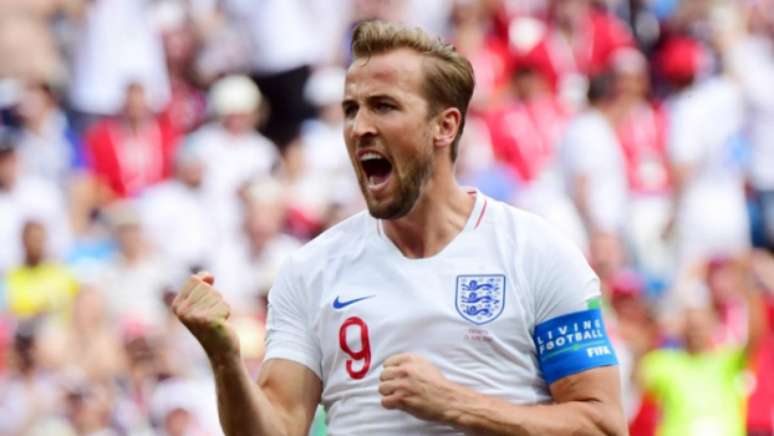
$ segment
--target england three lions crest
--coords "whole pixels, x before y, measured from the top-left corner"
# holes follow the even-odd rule
[[[494,320],[502,313],[505,302],[505,275],[462,275],[457,277],[456,284],[455,304],[458,312],[465,319],[477,325],[485,324]]]

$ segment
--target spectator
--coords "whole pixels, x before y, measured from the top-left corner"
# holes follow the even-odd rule
[[[168,311],[164,301],[164,293],[170,281],[176,278],[174,270],[166,265],[151,248],[145,239],[138,214],[132,203],[119,203],[109,208],[108,217],[114,238],[118,246],[118,252],[100,280],[99,288],[104,290],[109,313],[113,322],[137,324],[152,332],[162,327],[168,316]]]
[[[712,334],[717,322],[717,314],[712,308],[702,304],[684,309],[680,337],[684,349],[663,349],[652,351],[645,356],[640,364],[640,380],[644,389],[653,393],[662,405],[663,419],[659,427],[658,434],[666,436],[677,435],[707,435],[740,436],[745,434],[745,424],[743,412],[744,393],[740,387],[739,379],[745,364],[745,358],[755,352],[759,346],[764,326],[764,316],[758,289],[749,289],[746,283],[740,283],[744,287],[738,291],[744,294],[749,312],[749,335],[743,347],[713,347]]]
[[[306,99],[317,109],[318,117],[304,123],[299,140],[285,150],[285,170],[283,175],[290,184],[290,208],[311,227],[309,234],[316,232],[330,224],[326,222],[333,208],[340,206],[348,210],[360,206],[358,188],[342,136],[343,114],[340,106],[345,72],[338,68],[329,68],[316,71],[309,80],[305,92]]]
[[[274,144],[254,130],[259,118],[259,112],[262,102],[262,97],[259,90],[249,78],[242,76],[229,76],[215,83],[210,91],[208,103],[216,119],[192,133],[185,142],[193,147],[201,147],[200,155],[206,164],[203,185],[211,213],[216,223],[217,232],[223,244],[231,244],[237,239],[241,228],[241,201],[238,195],[250,180],[269,175],[279,162],[279,154]]]
[[[266,295],[282,263],[287,256],[301,245],[299,241],[283,232],[283,226],[287,218],[287,200],[283,186],[273,179],[263,179],[250,185],[246,193],[246,212],[244,216],[244,236],[238,249],[223,252],[218,257],[213,271],[225,280],[221,284],[223,290],[227,289],[234,294],[227,297],[232,301],[238,302],[233,306],[243,313],[251,314],[263,312]]]
[[[157,423],[160,431],[156,434],[162,436],[205,436],[217,434],[219,430],[215,397],[214,386],[202,380],[187,380],[177,377],[173,377],[158,383],[150,399],[150,412],[153,422]]]
[[[9,271],[6,280],[7,305],[13,314],[21,318],[27,318],[50,313],[61,317],[68,310],[78,289],[78,285],[72,274],[65,266],[48,260],[46,250],[46,229],[42,223],[34,221],[28,221],[23,225],[22,236],[24,251],[24,263],[20,266]]]
[[[43,81],[49,83],[63,83],[66,77],[65,63],[62,54],[58,49],[55,35],[47,22],[62,9],[61,2],[50,0],[29,1],[25,0],[7,0],[0,3],[0,59],[4,59],[0,66],[0,79],[8,79],[22,81],[29,79]]]
[[[609,235],[615,239],[619,239],[624,223],[624,216],[627,200],[625,169],[621,148],[614,130],[614,110],[610,100],[610,91],[607,77],[601,76],[595,79],[589,91],[589,99],[590,107],[571,122],[560,147],[560,159],[567,189],[581,216],[590,238],[599,233]]]
[[[67,420],[76,435],[120,436],[118,432],[112,427],[112,401],[106,388],[98,384],[91,384],[84,380],[79,380],[69,386],[65,390],[64,410]]]
[[[85,141],[89,166],[99,185],[104,190],[107,201],[137,196],[146,188],[162,181],[170,175],[172,158],[177,141],[177,132],[162,118],[156,117],[147,102],[145,88],[139,82],[133,82],[126,87],[123,108],[117,116],[106,118],[93,125],[86,134]]]
[[[514,173],[519,177],[520,184],[526,187],[538,182],[553,163],[556,146],[563,136],[569,117],[569,113],[558,100],[554,98],[546,84],[545,77],[537,70],[529,68],[521,68],[514,74],[512,86],[515,97],[514,101],[506,101],[503,106],[489,110],[485,117],[490,131],[493,150],[498,160],[509,165]]]
[[[0,433],[7,435],[20,435],[31,434],[34,428],[42,425],[44,420],[52,416],[56,416],[57,412],[63,410],[59,387],[55,376],[46,371],[40,364],[37,331],[38,324],[37,320],[29,320],[19,324],[14,335],[10,372],[0,379]],[[60,428],[69,426],[60,424]]]
[[[491,28],[492,17],[489,10],[483,2],[467,1],[454,1],[450,15],[450,19],[456,39],[455,45],[471,62],[476,79],[476,86],[471,103],[471,109],[485,111],[492,105],[502,105],[503,94],[507,94],[513,72],[507,40],[494,33]]]
[[[5,272],[12,266],[21,264],[24,260],[23,249],[20,236],[25,222],[31,219],[41,222],[48,231],[46,244],[53,259],[64,257],[70,241],[70,230],[65,203],[60,190],[45,180],[22,172],[17,145],[18,136],[6,128],[0,127],[0,211],[0,272]]]
[[[143,195],[138,203],[142,224],[150,241],[161,256],[181,270],[186,271],[197,271],[211,264],[211,250],[216,246],[217,236],[215,225],[203,187],[204,182],[207,176],[205,167],[207,164],[202,153],[202,144],[184,144],[176,153],[174,178],[148,189]]]
[[[769,84],[774,74],[774,15],[770,12],[773,6],[771,1],[750,2],[746,11],[748,20],[736,34],[728,35],[722,45],[729,69],[741,85],[747,109],[746,126],[749,132],[750,152],[748,179],[753,191],[753,195],[762,215],[762,222],[757,243],[774,251],[774,171],[770,170],[774,167],[774,90]]]
[[[594,8],[589,0],[548,0],[548,14],[545,26],[536,28],[537,37],[530,32],[530,36],[522,41],[516,41],[516,64],[525,63],[539,67],[553,89],[564,103],[576,109],[581,106],[588,87],[587,76],[594,76],[604,72],[609,67],[610,57],[616,49],[632,45],[633,41],[629,30],[614,16]],[[518,31],[520,18],[516,18],[513,30]]]
[[[206,111],[206,94],[200,89],[196,75],[195,63],[200,44],[192,17],[194,13],[191,6],[187,6],[182,2],[173,0],[158,2],[156,17],[159,25],[164,50],[170,85],[170,97],[162,112],[176,131],[188,132],[198,127],[205,121]]]
[[[149,108],[160,111],[169,99],[169,82],[160,35],[150,19],[150,2],[138,1],[128,2],[121,0],[97,0],[82,3],[82,9],[78,23],[79,30],[74,46],[72,61],[72,79],[69,97],[75,111],[80,115],[79,131],[84,131],[93,117],[110,115],[120,111],[125,102],[126,85],[133,82],[146,91]]]
[[[264,126],[264,133],[282,149],[296,138],[302,121],[311,116],[312,112],[303,97],[303,89],[311,73],[311,64],[319,59],[321,51],[309,34],[315,34],[316,23],[311,11],[304,0],[264,0],[259,8],[250,3],[237,0],[230,0],[225,3],[246,28],[251,37],[253,55],[251,69],[254,79],[266,97],[270,112],[269,120]],[[282,32],[278,31],[275,23],[282,23]]]
[[[85,287],[77,294],[66,319],[46,319],[41,327],[40,338],[40,361],[45,367],[54,369],[63,374],[77,374],[83,378],[82,382],[103,386],[111,386],[126,370],[126,357],[123,351],[116,325],[108,318],[104,298],[96,288]]]
[[[672,263],[670,247],[661,236],[669,218],[670,196],[670,172],[667,151],[667,121],[665,112],[662,107],[649,101],[649,82],[647,61],[643,54],[634,48],[618,49],[612,56],[611,64],[613,87],[613,103],[618,113],[615,127],[625,164],[629,195],[629,208],[627,224],[625,228],[625,239],[632,249],[633,260],[641,270],[649,276],[663,278],[669,276]]]
[[[82,150],[79,138],[71,128],[69,122],[59,104],[53,88],[42,82],[31,82],[26,85],[17,106],[16,111],[22,122],[18,147],[21,160],[22,170],[25,174],[34,175],[59,186],[65,194],[74,175],[83,164]]]
[[[727,76],[719,76],[700,81],[701,62],[688,63],[693,59],[702,59],[702,46],[689,39],[676,39],[666,45],[661,55],[662,70],[670,71],[671,83],[679,91],[667,100],[670,131],[668,139],[668,149],[674,168],[674,200],[671,222],[674,228],[680,266],[690,265],[715,256],[738,256],[750,247],[749,227],[745,201],[743,164],[745,143],[742,135],[743,101],[739,87]]]

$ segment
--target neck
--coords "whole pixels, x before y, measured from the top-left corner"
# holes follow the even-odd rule
[[[469,195],[454,179],[453,169],[451,165],[437,168],[433,177],[426,184],[411,211],[406,215],[397,219],[383,221],[385,233],[405,256],[411,258],[421,258],[434,256],[450,243],[463,229],[474,206],[475,198]]]
[[[146,123],[149,118],[140,116],[134,117],[136,116],[130,116],[125,118],[125,122],[127,127],[133,133],[138,133],[141,129]]]
[[[42,260],[42,256],[26,256],[25,260],[25,264],[30,267],[35,267],[41,264]]]
[[[40,134],[44,129],[46,122],[48,118],[48,111],[44,109],[40,114],[36,114],[33,118],[29,119],[25,124],[25,127],[30,131],[36,134]]]

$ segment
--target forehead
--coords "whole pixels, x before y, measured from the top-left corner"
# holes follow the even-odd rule
[[[352,98],[363,97],[374,94],[400,95],[404,94],[419,94],[421,90],[421,85],[423,78],[423,56],[411,49],[398,49],[386,53],[374,55],[368,58],[354,59],[347,72],[345,86],[345,98]]]

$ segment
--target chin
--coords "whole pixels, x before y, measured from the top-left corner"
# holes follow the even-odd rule
[[[372,217],[385,220],[396,219],[403,217],[411,210],[413,204],[407,206],[404,204],[396,203],[392,202],[388,204],[374,204],[375,202],[370,201],[366,201],[369,213]]]

